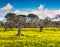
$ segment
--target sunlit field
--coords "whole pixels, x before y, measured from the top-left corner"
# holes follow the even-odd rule
[[[6,32],[2,31],[5,29],[1,28],[0,29],[0,47],[60,47],[60,28],[44,28],[42,32],[41,33],[39,28],[22,28],[22,35],[20,37],[16,36],[17,32],[17,29],[15,28],[6,30],[8,31]]]

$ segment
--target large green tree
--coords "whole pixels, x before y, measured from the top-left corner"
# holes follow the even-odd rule
[[[15,25],[13,26],[18,28],[18,31],[17,36],[20,36],[21,34],[21,29],[22,31],[21,27],[22,29],[22,25],[24,21],[26,16],[24,15],[17,15],[13,13],[9,13],[4,17],[8,20],[6,21],[10,23],[13,25]],[[6,27],[5,25],[5,29],[6,31]]]

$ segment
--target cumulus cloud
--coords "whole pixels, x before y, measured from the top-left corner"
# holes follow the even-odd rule
[[[44,9],[44,5],[41,4],[38,8],[39,10],[43,10]]]
[[[7,5],[2,8],[0,8],[0,20],[3,20],[5,15],[9,12],[10,12],[10,11],[13,7],[9,2]]]
[[[17,10],[13,12],[17,14],[17,15],[22,14],[23,14],[27,15],[32,13],[37,15],[40,19],[43,19],[47,17],[52,18],[54,18],[58,13],[60,16],[60,9],[56,10],[50,10],[46,8],[47,9],[44,9],[44,5],[41,4],[38,8],[38,10],[34,9],[36,10],[31,10],[30,12],[28,11],[23,11]],[[54,21],[55,20],[56,22],[57,19],[52,20]],[[58,18],[58,20],[59,20],[59,19]]]
[[[20,10],[16,10],[12,13],[14,13],[18,15],[22,14],[27,15],[32,13],[37,15],[40,19],[43,19],[47,17],[53,18],[54,17],[58,14],[60,15],[60,9],[52,10],[47,9],[49,8],[44,8],[44,6],[46,6],[41,4],[38,8],[37,6],[38,9],[36,11],[36,9],[28,11],[28,9],[22,11]],[[8,3],[6,6],[0,9],[2,12],[3,10],[8,11],[10,10],[14,7],[12,5]],[[53,22],[55,20],[56,21],[60,20],[60,19],[54,19]],[[1,15],[2,15],[4,14],[0,14]],[[6,14],[6,13],[5,12],[5,14]]]
[[[0,21],[5,21],[5,20],[4,16],[10,11],[3,11],[1,12],[0,13]]]
[[[24,15],[22,14],[27,15],[30,13],[27,11],[25,11],[15,10],[14,13],[18,15]]]
[[[18,10],[15,10],[14,13],[18,15],[22,12]]]
[[[41,19],[43,19],[47,17],[52,18],[54,18],[58,13],[60,16],[60,9],[54,10],[50,10],[46,8],[47,9],[44,9],[44,5],[41,4],[38,8],[38,10],[32,10],[31,13],[35,14]],[[55,20],[56,22],[57,19],[52,20],[54,21]],[[59,20],[59,19],[58,18],[58,20]]]
[[[2,11],[8,11],[12,9],[13,7],[9,2],[7,5],[0,9]]]

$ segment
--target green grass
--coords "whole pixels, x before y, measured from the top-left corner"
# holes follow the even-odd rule
[[[60,47],[60,28],[45,28],[44,27],[43,32],[38,32],[40,31],[39,28],[23,28],[22,31],[22,35],[19,37],[14,35],[18,34],[17,33],[17,29],[13,28],[14,29],[8,29],[8,31],[6,32],[2,31],[5,29],[1,28],[0,29],[0,47]]]

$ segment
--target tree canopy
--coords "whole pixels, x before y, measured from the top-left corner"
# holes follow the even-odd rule
[[[16,16],[16,14],[14,13],[7,13],[5,16],[5,17],[7,20],[11,20],[15,18]]]
[[[28,17],[33,18],[39,18],[37,15],[33,14],[28,14],[27,18]]]

